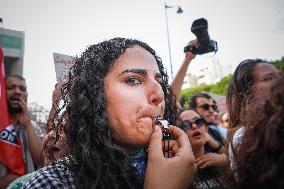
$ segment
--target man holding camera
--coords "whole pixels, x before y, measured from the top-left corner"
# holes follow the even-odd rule
[[[201,158],[204,164],[207,162],[212,162],[209,164],[214,165],[214,163],[219,161],[220,157],[224,158],[218,154],[225,152],[224,144],[224,140],[220,132],[215,124],[215,120],[214,111],[217,111],[217,107],[212,98],[208,94],[200,93],[193,96],[193,101],[191,98],[191,108],[195,109],[196,112],[206,120],[208,126],[207,129],[207,135],[206,154]],[[202,18],[197,20],[193,22],[192,26],[191,31],[196,35],[197,39],[190,41],[184,49],[185,55],[183,62],[171,84],[172,89],[177,98],[180,95],[184,78],[186,74],[188,67],[191,61],[195,58],[198,53],[199,55],[211,52],[217,52],[217,42],[210,39],[207,31],[208,27],[206,20]],[[180,104],[179,105],[177,101],[177,107],[182,108]]]
[[[200,93],[193,96],[197,97],[190,103],[191,105],[195,103],[196,106],[191,106],[198,114],[206,120],[207,124],[207,132],[206,134],[207,142],[205,146],[206,154],[199,158],[202,162],[201,166],[209,163],[208,162],[212,165],[216,165],[221,161],[227,163],[227,157],[223,154],[225,151],[224,144],[224,140],[221,133],[217,129],[219,128],[215,124],[215,117],[213,112],[217,110],[217,106],[213,103],[213,99],[208,94]],[[192,51],[187,51],[184,60],[175,77],[171,84],[171,87],[176,97],[179,97],[186,72],[190,63],[196,56]],[[195,40],[188,42],[188,46],[192,48],[193,47],[198,48],[200,44]],[[180,104],[179,105],[177,101],[177,107],[182,108]]]
[[[185,56],[181,66],[178,71],[173,80],[171,84],[171,89],[172,87],[173,92],[177,98],[178,98],[181,92],[182,86],[187,70],[190,63],[196,56],[193,52],[189,51],[188,50],[185,54]],[[189,47],[193,47],[198,48],[199,44],[197,40],[192,40],[186,45]],[[181,107],[181,105],[179,104],[177,104],[180,109]]]

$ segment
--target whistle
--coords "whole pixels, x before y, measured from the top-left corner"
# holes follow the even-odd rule
[[[161,127],[163,136],[164,149],[166,148],[166,140],[167,142],[167,150],[165,150],[163,151],[164,155],[164,156],[169,158],[170,156],[170,148],[169,150],[170,146],[169,145],[170,135],[168,131],[169,125],[168,121],[163,119],[159,117],[155,118],[153,118],[153,124],[155,125],[159,125]]]
[[[154,118],[153,121],[154,121],[154,125],[158,125],[161,126],[162,130],[164,129],[168,129],[169,127],[168,121],[160,118]]]

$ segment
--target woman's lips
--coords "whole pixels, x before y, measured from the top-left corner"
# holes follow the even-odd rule
[[[192,137],[197,138],[201,137],[202,133],[198,131],[194,131],[196,132],[193,132]]]

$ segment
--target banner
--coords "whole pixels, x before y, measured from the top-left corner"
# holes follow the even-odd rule
[[[58,83],[60,83],[66,80],[66,78],[71,66],[74,64],[74,57],[62,54],[57,53],[53,53],[54,62],[55,66],[56,78]]]
[[[21,143],[19,139],[16,134],[14,127],[9,116],[7,103],[6,92],[6,84],[5,77],[4,60],[3,50],[0,45],[0,162],[6,166],[12,174],[23,175],[25,174],[25,165],[23,157]]]

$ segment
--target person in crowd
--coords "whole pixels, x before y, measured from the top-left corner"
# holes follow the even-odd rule
[[[204,118],[199,116],[197,112],[192,109],[182,111],[180,117],[182,120],[181,128],[186,132],[190,141],[194,155],[196,160],[195,160],[197,167],[197,171],[195,175],[191,184],[190,189],[217,188],[225,188],[225,182],[223,182],[223,176],[224,170],[228,167],[228,163],[226,155],[212,152],[208,152],[205,147],[206,141],[206,135],[208,127],[206,127],[206,122]]]
[[[24,188],[40,188],[44,186],[54,188],[188,188],[194,173],[194,158],[187,135],[182,130],[175,126],[177,117],[175,99],[168,85],[168,78],[160,58],[156,54],[154,50],[146,44],[137,40],[121,38],[114,38],[88,47],[81,57],[77,57],[74,65],[71,69],[68,82],[63,85],[62,96],[63,103],[55,117],[58,125],[65,120],[64,129],[67,140],[67,144],[70,150],[70,156],[54,162],[38,171],[36,175],[28,181]],[[164,157],[162,142],[163,137],[161,128],[152,121],[156,118],[164,118],[171,124],[167,130],[176,140],[175,145],[169,146],[172,156],[168,158]],[[67,112],[62,115],[62,111]]]
[[[214,99],[213,102],[217,107],[217,108],[214,112],[215,119],[214,126],[217,126],[217,128],[215,127],[212,128],[214,129],[221,133],[222,136],[225,141],[226,141],[227,137],[228,129],[226,128],[221,127],[221,117],[220,112],[218,108],[217,102]]]
[[[214,102],[211,96],[205,93],[198,93],[192,96],[191,97],[189,103],[190,108],[194,109],[197,113],[205,119],[208,127],[208,131],[207,138],[208,142],[206,145],[209,151],[216,152],[224,153],[226,150],[224,146],[225,142],[225,140],[222,135],[218,127],[215,123],[215,116],[214,112],[217,111],[218,107],[217,106]]]
[[[205,144],[209,147],[207,148],[212,148],[212,151],[220,151],[221,149],[222,153],[225,149],[223,148],[225,139],[222,136],[221,132],[220,132],[218,127],[214,124],[216,120],[215,121],[214,111],[217,111],[217,107],[216,104],[213,105],[214,102],[212,98],[208,95],[204,93],[202,93],[202,95],[197,94],[197,96],[194,96],[190,101],[190,107],[195,109],[198,113],[200,115],[205,118],[206,122],[210,124],[207,136],[208,138],[208,144]],[[182,87],[183,82],[189,65],[192,60],[197,56],[190,51],[189,51],[184,54],[186,55],[185,56],[183,62],[173,80],[170,86],[172,88],[173,92],[176,97],[179,97]],[[197,40],[192,40],[186,45],[190,47],[194,47],[198,48],[199,44]],[[180,109],[182,108],[177,101],[177,105],[178,105]],[[208,105],[212,105],[214,106],[206,106]]]
[[[220,113],[218,106],[218,104],[213,98],[213,102],[217,107],[217,108],[214,112],[215,120],[214,122],[214,126],[217,126],[217,128],[215,127],[212,128],[214,129],[221,133],[221,134],[225,141],[227,137],[227,132],[228,132],[227,128],[220,127],[221,122]]]
[[[232,171],[236,171],[235,156],[237,155],[238,147],[242,140],[245,129],[246,123],[243,121],[242,114],[248,107],[247,105],[249,101],[252,101],[257,99],[261,99],[263,100],[269,98],[271,90],[271,86],[279,79],[280,73],[274,65],[268,63],[263,60],[259,59],[248,59],[241,62],[237,67],[230,82],[227,97],[227,102],[229,121],[229,127],[231,130],[228,137],[228,152],[230,164]]]
[[[64,129],[63,125],[61,125],[57,127],[55,127],[54,118],[55,115],[59,105],[60,95],[60,85],[56,84],[52,94],[52,105],[47,125],[46,132],[47,133],[44,137],[42,141],[43,150],[42,152],[42,156],[43,166],[47,166],[53,162],[60,159],[65,157],[66,156],[71,152],[68,148],[65,134],[63,130]],[[31,178],[36,174],[37,174],[37,171],[34,171],[34,172],[24,175],[18,178],[8,185],[7,189],[22,189],[24,186],[29,180]]]
[[[66,138],[64,133],[62,129],[61,130],[57,132],[53,129],[49,130],[51,131],[47,131],[47,133],[43,139],[42,142],[43,149],[42,156],[43,162],[43,166],[47,166],[53,162],[60,159],[65,157],[69,154],[69,150],[67,147]],[[39,171],[34,171],[34,172],[24,175],[18,178],[8,185],[7,189],[22,189],[29,180],[35,176],[38,172]]]
[[[228,129],[229,123],[229,119],[228,114],[229,113],[225,112],[221,114],[220,119],[220,127]]]
[[[11,115],[13,129],[15,130],[16,135],[21,142],[22,146],[22,154],[24,161],[25,174],[30,173],[35,170],[35,166],[41,166],[42,164],[41,154],[42,150],[41,142],[35,132],[30,119],[27,104],[27,96],[28,98],[27,88],[25,80],[22,76],[16,75],[8,75],[6,78],[6,90],[9,114]],[[4,188],[15,179],[21,175],[16,174],[10,170],[4,164],[0,163],[0,188]]]
[[[66,120],[63,120],[61,124],[57,126],[56,125],[55,117],[57,112],[58,110],[59,112],[59,103],[61,99],[61,89],[62,83],[57,83],[53,91],[52,96],[52,106],[49,115],[47,126],[47,134],[44,139],[42,143],[43,145],[43,151],[42,155],[44,164],[45,166],[50,164],[50,163],[62,158],[66,156],[70,153],[70,151],[67,144],[66,137],[66,136],[64,132],[64,124],[66,124]],[[65,113],[66,112],[63,112],[63,117]]]
[[[215,119],[214,124],[216,125],[220,125],[220,114],[217,103],[215,101],[214,103],[217,107],[217,108],[214,112]]]
[[[252,97],[253,100],[247,102],[247,109],[242,112],[242,118],[241,122],[245,129],[238,147],[238,152],[235,157],[236,166],[235,168],[235,172],[237,176],[237,188],[241,189],[256,188],[264,189],[271,188],[279,189],[284,188],[284,149],[283,151],[284,141],[283,139],[284,135],[284,79],[283,74],[280,79],[271,87],[271,93],[268,98],[258,98]]]

